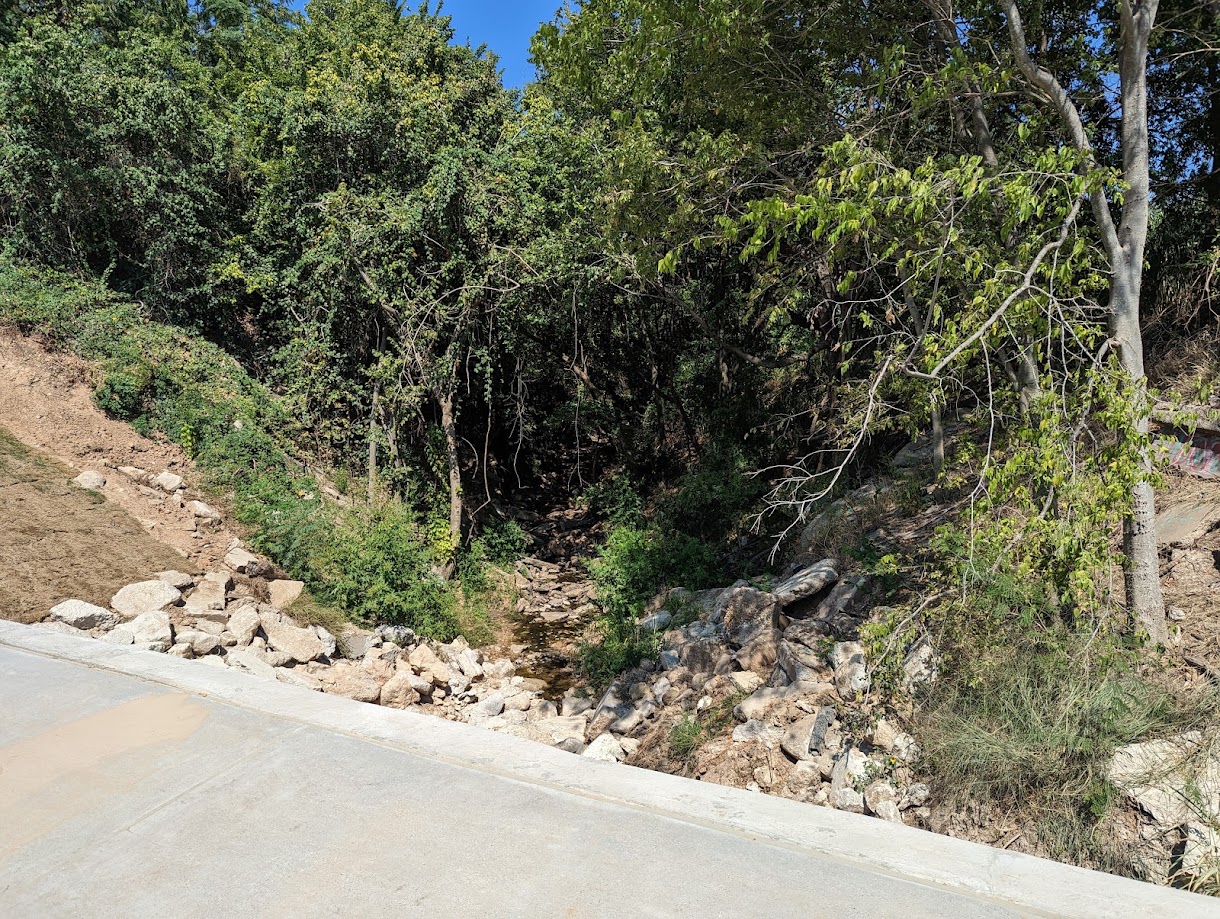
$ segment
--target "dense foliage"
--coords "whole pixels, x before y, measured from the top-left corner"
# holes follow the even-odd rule
[[[972,532],[937,549],[957,583],[982,589],[997,574],[1045,579],[1045,620],[1100,621],[1115,602],[1111,526],[1139,514],[1150,477],[1143,368],[1115,329],[1123,298],[1106,222],[1130,224],[1131,142],[1113,93],[1130,90],[1131,9],[1064,0],[1019,13],[1014,3],[777,3],[718,0],[590,0],[560,13],[534,40],[539,79],[519,94],[502,87],[493,54],[455,44],[447,16],[387,0],[313,0],[299,13],[277,0],[101,0],[69,4],[14,0],[0,15],[0,254],[13,285],[97,280],[118,299],[87,314],[66,344],[94,354],[90,326],[109,309],[138,310],[176,343],[210,341],[209,361],[241,369],[219,380],[193,360],[148,357],[131,321],[105,350],[99,405],[221,460],[232,476],[219,484],[267,507],[302,488],[290,475],[269,490],[241,479],[242,457],[282,456],[325,471],[355,505],[337,532],[360,533],[359,546],[302,561],[334,601],[372,617],[423,620],[440,599],[479,533],[507,510],[547,491],[576,495],[612,476],[637,484],[637,513],[614,521],[598,574],[608,612],[625,620],[663,583],[712,581],[730,571],[766,567],[769,547],[747,533],[751,512],[762,534],[792,533],[829,498],[879,465],[908,436],[932,430],[935,472],[970,495]],[[1153,192],[1142,307],[1154,352],[1214,322],[1219,135],[1215,10],[1185,1],[1165,3],[1147,46]],[[250,518],[265,546],[289,560],[310,554],[304,534],[295,500]],[[1051,74],[1080,121],[1077,135],[1037,70]],[[223,400],[239,400],[257,421],[235,433]]]

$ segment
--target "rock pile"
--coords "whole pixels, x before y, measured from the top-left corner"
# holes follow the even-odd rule
[[[918,743],[893,720],[873,712],[863,699],[872,678],[857,631],[869,608],[869,580],[840,572],[838,562],[827,558],[794,572],[771,591],[761,591],[742,582],[724,589],[692,593],[678,589],[657,600],[640,627],[664,631],[659,667],[648,662],[617,680],[591,711],[586,754],[644,765],[658,765],[655,751],[666,746],[666,735],[683,719],[713,720],[718,712],[737,721],[728,738],[709,740],[697,772],[703,778],[902,822],[906,811],[925,807],[929,788],[915,780],[912,768],[919,756]],[[911,686],[935,678],[935,660],[929,645],[912,647],[904,671]]]

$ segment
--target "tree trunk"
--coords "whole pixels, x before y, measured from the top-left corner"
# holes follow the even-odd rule
[[[1149,429],[1149,410],[1140,319],[1140,300],[1144,254],[1148,234],[1150,181],[1147,100],[1147,47],[1157,12],[1158,0],[1119,0],[1120,32],[1118,42],[1120,89],[1122,108],[1121,141],[1123,177],[1128,186],[1117,228],[1104,190],[1098,188],[1091,196],[1092,209],[1111,268],[1109,309],[1111,338],[1132,391],[1130,423],[1133,435],[1145,436]],[[1168,633],[1159,575],[1155,494],[1147,477],[1133,488],[1131,514],[1124,524],[1127,603],[1138,624],[1153,642],[1165,643]],[[1002,0],[1013,52],[1023,76],[1053,104],[1075,146],[1089,156],[1089,165],[1093,165],[1091,144],[1077,107],[1054,75],[1031,59],[1023,26],[1015,0]],[[1140,459],[1146,476],[1152,475],[1152,457],[1146,446]]]
[[[441,413],[442,427],[446,442],[446,449],[449,475],[450,511],[449,528],[452,547],[455,551],[461,542],[461,526],[463,510],[462,485],[453,392],[447,392],[442,396],[438,396]]]

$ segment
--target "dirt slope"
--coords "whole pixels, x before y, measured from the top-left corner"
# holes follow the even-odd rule
[[[189,561],[149,536],[134,518],[96,492],[84,490],[68,483],[73,471],[23,446],[0,428],[0,578],[0,617],[29,623],[44,617],[51,606],[65,599],[77,598],[105,606],[119,587],[162,569],[194,567]]]

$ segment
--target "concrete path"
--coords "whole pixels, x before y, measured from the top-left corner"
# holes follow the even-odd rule
[[[305,916],[486,917],[975,917],[1060,916],[1198,918],[1220,916],[1216,901],[1016,855],[840,812],[626,767],[593,763],[542,745],[413,713],[383,709],[190,662],[0,621],[0,915],[7,917],[254,917]]]

